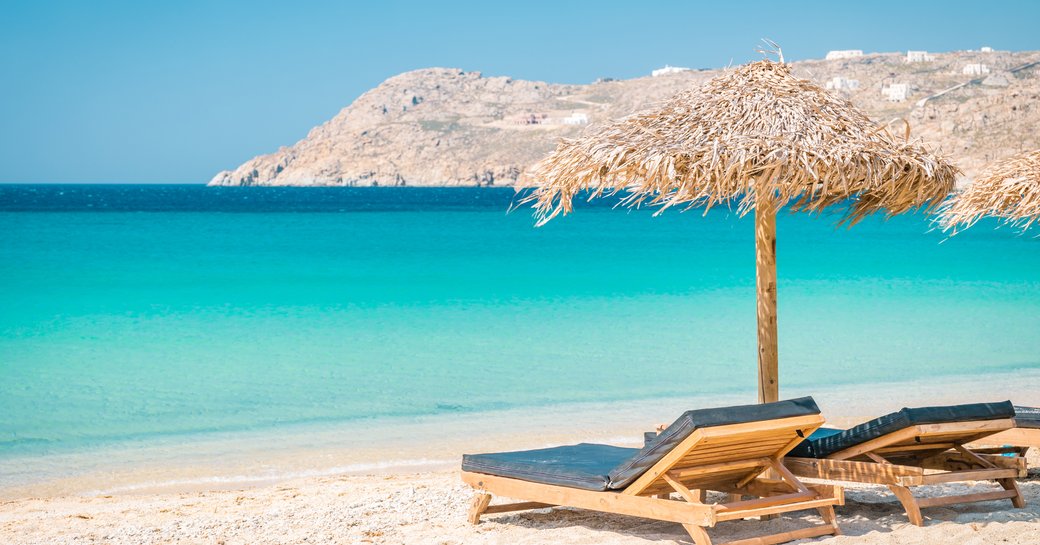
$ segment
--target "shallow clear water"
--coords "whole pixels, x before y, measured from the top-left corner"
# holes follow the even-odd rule
[[[233,431],[273,431],[296,424],[483,411],[588,401],[627,400],[753,391],[756,384],[754,257],[751,220],[720,210],[662,215],[592,206],[536,229],[527,210],[505,213],[515,195],[508,189],[355,188],[351,189],[209,188],[198,186],[0,186],[0,457],[67,452],[132,440]],[[838,217],[782,214],[778,222],[781,388],[822,389],[837,385],[1040,369],[1040,242],[984,223],[944,243],[922,215],[868,220],[850,230],[834,227]]]

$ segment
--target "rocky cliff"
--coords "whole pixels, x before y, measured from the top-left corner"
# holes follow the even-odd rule
[[[362,96],[329,121],[311,130],[303,140],[270,154],[259,156],[233,170],[217,173],[210,185],[509,185],[516,182],[521,172],[551,150],[559,138],[578,136],[586,126],[629,114],[719,74],[718,70],[688,71],[621,81],[603,80],[587,85],[565,85],[490,76],[455,69],[433,68],[396,75]],[[986,161],[1040,146],[1040,63],[1040,52],[942,52],[926,62],[907,63],[903,54],[871,54],[850,59],[794,62],[797,75],[830,84],[881,123],[900,118],[908,120],[914,137],[921,137],[951,155],[970,177]],[[985,74],[964,74],[967,65],[984,65]],[[893,123],[892,131],[903,131],[901,122]],[[901,84],[905,84],[906,98],[900,99]],[[939,96],[933,96],[960,84],[966,84]]]

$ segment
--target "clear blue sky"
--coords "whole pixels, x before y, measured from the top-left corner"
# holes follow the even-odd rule
[[[911,2],[907,1],[809,2],[787,1],[518,1],[514,2],[342,1],[45,1],[4,0],[0,22],[0,182],[205,182],[217,171],[294,142],[370,88],[396,73],[424,67],[445,66],[528,79],[583,83],[604,76],[630,78],[666,64],[708,68],[760,58],[753,50],[763,36],[781,43],[788,59],[820,57],[830,48],[875,51],[976,49],[983,45],[1012,50],[1040,49],[1040,1]]]

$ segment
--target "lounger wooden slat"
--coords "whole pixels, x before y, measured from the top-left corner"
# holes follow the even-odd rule
[[[825,526],[807,528],[785,532],[768,536],[731,541],[728,545],[773,545],[801,539],[808,539],[828,535],[832,535]]]
[[[970,452],[971,456],[955,451],[947,451],[920,460],[919,464],[922,468],[946,471],[953,469],[960,470],[967,470],[975,467],[982,466],[1015,470],[1017,478],[1025,478],[1028,473],[1025,459],[1018,450],[1001,448],[995,449],[980,449],[972,448]],[[994,450],[1000,454],[991,454],[984,451]]]
[[[941,473],[926,475],[922,478],[922,484],[926,485],[933,484],[968,481],[994,480],[1006,478],[1014,478],[1018,476],[1019,471],[1011,469],[981,469],[979,470],[957,470]]]
[[[786,457],[783,464],[790,469],[797,475],[808,478],[855,482],[873,484],[897,484],[907,486],[923,484],[924,468],[887,464],[879,464],[872,462],[861,462],[826,459],[796,458]]]
[[[517,503],[498,505],[490,505],[483,508],[483,514],[491,514],[516,511],[521,510],[534,510],[554,507],[557,505],[537,502],[517,502]]]
[[[702,526],[714,526],[717,521],[713,506],[648,497],[642,497],[613,492],[598,492],[558,486],[474,473],[462,472],[462,478],[465,483],[486,494],[527,500],[544,504],[574,507],[672,522],[695,524]]]
[[[806,485],[780,463],[785,453],[824,422],[819,414],[743,423],[712,426],[695,429],[662,456],[648,469],[620,490],[594,491],[463,470],[462,479],[477,491],[469,519],[476,523],[482,514],[541,508],[553,505],[573,507],[681,523],[698,545],[712,545],[707,529],[721,522],[814,509],[824,519],[821,525],[733,542],[730,545],[770,544],[839,533],[833,507],[844,503],[842,488],[831,485]],[[720,503],[705,503],[705,494],[708,490],[729,494],[730,500]],[[517,499],[520,503],[489,505],[491,495]],[[780,479],[766,478],[768,470],[780,474]]]
[[[1023,456],[1028,448],[1040,448],[1040,407],[1015,406],[1015,413],[1016,427],[1011,429],[987,436],[976,441],[975,445],[982,447],[988,446],[1005,447],[1017,447],[1017,453]]]
[[[957,496],[944,496],[928,498],[921,498],[916,500],[919,507],[922,508],[962,503],[968,503],[1015,498],[1018,494],[1018,490],[1005,490],[1000,491],[981,493],[969,494]]]
[[[1040,429],[1030,428],[1016,428],[979,438],[975,443],[986,445],[1007,445],[1040,448]]]
[[[1025,461],[1022,457],[1012,458],[979,453],[965,445],[981,437],[999,433],[1016,426],[1013,418],[990,419],[910,425],[817,458],[787,456],[783,464],[795,474],[803,478],[887,485],[904,507],[911,522],[919,527],[925,523],[920,509],[940,505],[1009,499],[1015,507],[1024,506],[1024,501],[1013,479],[1025,474]],[[993,481],[1004,490],[991,492],[949,495],[933,498],[918,498],[911,492],[912,487],[968,481]]]

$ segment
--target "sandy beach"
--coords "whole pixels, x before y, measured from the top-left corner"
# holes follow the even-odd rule
[[[351,448],[342,435],[374,435],[357,429],[327,430],[310,438],[311,445],[327,442],[338,451],[279,450],[270,440],[265,454],[255,444],[233,452],[222,439],[222,457],[252,457],[252,465],[199,465],[202,456],[217,456],[206,444],[153,447],[119,458],[113,452],[109,465],[95,465],[92,473],[5,489],[0,504],[0,544],[294,544],[298,543],[461,544],[583,544],[692,543],[680,525],[565,508],[488,516],[478,527],[465,520],[472,492],[458,478],[459,453],[528,448],[586,440],[622,444],[650,427],[643,424],[706,401],[672,400],[659,406],[645,404],[617,405],[611,413],[618,423],[602,421],[606,406],[594,405],[573,412],[564,424],[557,410],[527,411],[529,429],[510,435],[503,423],[518,416],[513,412],[449,420],[418,421],[379,432],[388,441],[366,451]],[[1029,450],[1030,475],[1018,481],[1028,506],[1015,510],[1007,500],[925,509],[926,527],[910,526],[901,507],[886,487],[845,483],[847,503],[837,510],[844,535],[815,542],[908,545],[938,543],[993,544],[1032,544],[1040,540],[1040,451]],[[834,389],[817,396],[830,425],[846,426],[906,405],[946,404],[981,398],[974,381],[967,377],[896,392],[884,384]],[[722,523],[712,531],[716,543],[801,527],[817,517],[814,511],[802,521],[790,516],[764,522]],[[1026,374],[994,383],[986,399],[1005,393],[1022,404],[1039,405],[1037,393],[1020,386]],[[924,487],[914,492],[920,496],[993,489],[992,482]],[[418,463],[356,464],[374,456],[414,460]],[[160,461],[162,466],[134,468],[146,458]],[[280,477],[255,473],[261,468],[281,470]],[[58,458],[45,463],[77,463],[83,460]],[[283,440],[299,442],[298,435]]]
[[[308,479],[242,490],[91,497],[61,497],[0,502],[0,541],[7,544],[225,544],[365,543],[394,544],[604,544],[691,543],[680,525],[564,508],[493,516],[475,527],[464,518],[471,493],[454,471],[424,473],[344,476]],[[1023,545],[1037,543],[1040,532],[1040,473],[1034,469],[1028,478],[1018,481],[1028,501],[1026,509],[1013,509],[1008,501],[958,505],[925,510],[926,527],[910,526],[900,506],[885,488],[878,486],[847,486],[847,504],[837,510],[844,535],[813,541],[822,544],[892,544],[909,545],[938,543]],[[712,534],[719,541],[751,537],[761,530],[775,532],[805,524],[792,516],[773,520],[720,524]],[[1040,458],[1034,449],[1029,458],[1031,467],[1040,463]],[[937,487],[926,493],[933,494],[951,487]],[[961,491],[969,486],[949,485]],[[993,486],[979,483],[979,490]]]

